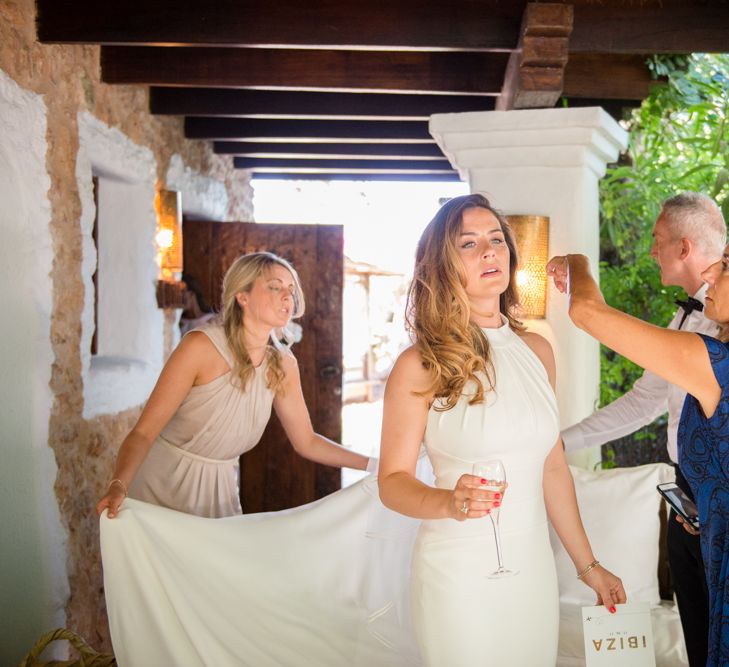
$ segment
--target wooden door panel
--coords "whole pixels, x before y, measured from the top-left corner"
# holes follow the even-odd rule
[[[219,310],[222,280],[225,272],[237,257],[248,252],[268,250],[288,259],[299,273],[306,300],[306,313],[298,321],[303,329],[303,338],[293,348],[300,370],[303,391],[315,430],[339,443],[341,430],[343,237],[342,226],[293,225],[192,221],[185,220],[183,233],[185,271],[198,280],[209,303]],[[274,413],[259,445],[241,458],[241,500],[244,512],[274,511],[310,502],[340,488],[340,470],[305,461],[293,451],[277,418]]]

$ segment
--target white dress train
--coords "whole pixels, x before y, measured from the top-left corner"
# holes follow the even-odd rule
[[[372,476],[314,503],[285,511],[211,519],[198,517],[127,498],[115,520],[101,517],[101,540],[105,590],[114,652],[120,667],[172,666],[187,667],[407,667],[421,664],[409,614],[408,581],[412,549],[419,523],[388,510],[379,502],[376,477]],[[432,482],[429,465],[424,456],[419,464],[421,478]]]

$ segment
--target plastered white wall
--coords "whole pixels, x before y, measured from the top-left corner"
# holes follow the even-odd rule
[[[42,631],[65,624],[64,606],[68,595],[65,537],[53,488],[57,472],[54,455],[48,444],[48,430],[53,398],[49,383],[54,358],[50,338],[52,286],[49,274],[54,256],[49,226],[51,211],[48,195],[50,180],[46,170],[46,106],[41,96],[21,88],[0,70],[0,306],[0,458],[0,602],[0,664],[15,664]]]
[[[78,115],[79,149],[76,172],[82,208],[83,259],[82,272],[85,290],[81,343],[82,370],[84,383],[84,418],[116,413],[143,403],[153,388],[163,364],[163,313],[156,305],[155,286],[158,273],[155,244],[156,218],[154,207],[156,162],[151,151],[135,144],[117,129],[111,128],[86,112]],[[96,252],[92,237],[95,209],[92,180],[93,176],[99,177],[98,263],[99,269],[98,355],[91,357],[91,340],[94,329],[94,290],[92,277],[96,264]]]
[[[171,158],[166,177],[165,188],[180,191],[183,211],[185,215],[191,218],[218,221],[225,221],[227,216],[229,200],[227,190],[224,183],[216,179],[202,175],[185,165],[180,155],[176,154]]]

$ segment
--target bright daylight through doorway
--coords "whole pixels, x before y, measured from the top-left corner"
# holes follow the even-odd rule
[[[423,229],[438,209],[443,199],[469,193],[467,184],[459,182],[394,182],[258,180],[253,179],[255,222],[268,223],[341,224],[344,228],[345,273],[343,327],[344,402],[342,415],[343,443],[366,456],[378,456],[384,382],[398,352],[409,343],[404,327],[405,292],[411,276],[416,243]],[[365,473],[344,469],[341,484],[345,487],[363,477]],[[367,313],[367,327],[363,322],[363,313]]]

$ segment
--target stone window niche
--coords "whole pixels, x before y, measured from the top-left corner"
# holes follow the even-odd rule
[[[79,149],[76,173],[82,208],[84,307],[82,321],[81,352],[84,393],[84,419],[104,414],[115,414],[143,403],[153,387],[163,365],[164,315],[156,305],[155,288],[158,272],[154,241],[156,218],[154,207],[155,183],[155,160],[150,150],[135,144],[118,130],[110,128],[84,111],[79,116]],[[96,331],[96,354],[91,354],[91,343]],[[93,237],[96,217],[96,243]]]

